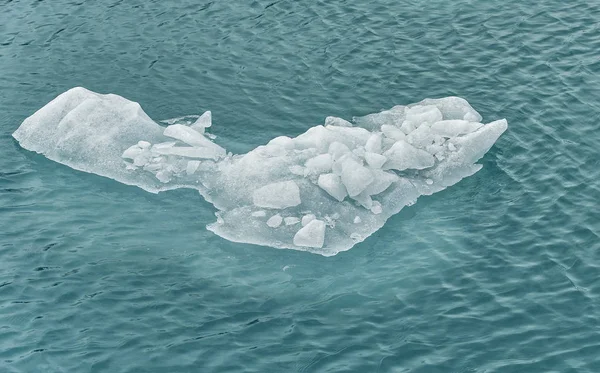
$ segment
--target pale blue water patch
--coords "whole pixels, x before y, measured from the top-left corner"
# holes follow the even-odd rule
[[[574,372],[600,372],[599,279],[600,123],[600,5],[593,2],[454,1],[296,2],[82,2],[54,1],[3,1],[0,5],[0,314],[0,371],[19,372]],[[402,211],[365,242],[331,259],[301,252],[230,243],[203,229],[215,211],[193,191],[180,190],[154,195],[100,177],[78,172],[21,149],[10,136],[22,120],[61,92],[78,85],[100,92],[113,92],[141,103],[152,118],[166,118],[212,110],[216,133],[233,153],[245,152],[279,135],[297,135],[331,115],[347,118],[430,97],[457,95],[465,98],[488,120],[507,117],[509,129],[482,161],[484,168],[473,176]]]

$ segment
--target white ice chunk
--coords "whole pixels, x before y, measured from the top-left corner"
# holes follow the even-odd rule
[[[503,119],[486,124],[478,130],[467,135],[455,139],[456,142],[461,145],[460,149],[453,154],[454,159],[465,164],[472,164],[478,160],[489,150],[496,140],[507,128],[507,121]]]
[[[390,187],[391,184],[399,179],[399,177],[392,173],[380,170],[373,170],[374,180],[365,190],[364,193],[371,195],[375,195],[379,194],[383,192]]]
[[[329,129],[341,127],[330,126],[327,128],[321,125],[310,128],[304,133],[298,136],[294,140],[294,145],[297,150],[316,148],[319,153],[326,152],[332,142],[341,141],[340,136]]]
[[[373,182],[373,175],[370,170],[351,158],[348,158],[343,162],[342,167],[341,179],[350,197],[355,196],[362,192],[369,184]]]
[[[328,154],[332,155],[333,159],[338,159],[345,154],[350,152],[350,150],[348,146],[340,142],[335,141],[331,143],[328,149]]]
[[[212,123],[212,116],[211,111],[205,111],[190,127],[194,130],[195,130],[200,133],[204,133],[206,128],[211,127]]]
[[[144,152],[144,149],[140,148],[137,144],[128,148],[123,152],[122,157],[122,158],[129,159],[133,160],[134,159]]]
[[[416,147],[423,148],[433,143],[435,135],[432,132],[429,124],[423,124],[410,133],[406,138],[406,141]]]
[[[418,149],[411,145],[403,141],[398,141],[387,151],[384,154],[389,160],[384,164],[383,169],[394,169],[400,171],[408,169],[422,169],[432,167],[435,162],[433,156],[424,150]]]
[[[281,157],[286,155],[286,149],[278,145],[268,144],[266,145],[257,147],[255,150],[256,153],[264,157]]]
[[[358,204],[367,209],[371,209],[372,205],[373,205],[373,201],[370,195],[365,191],[364,191],[359,194],[352,197],[351,198],[355,200]]]
[[[370,136],[365,145],[365,151],[375,153],[381,153],[382,151],[382,134],[380,133],[375,133]]]
[[[404,140],[406,136],[404,132],[398,127],[393,125],[382,125],[381,128],[382,131],[386,137],[391,138],[397,141],[400,140]]]
[[[364,147],[360,146],[352,150],[352,154],[353,154],[359,158],[364,158],[365,152],[365,151]]]
[[[141,149],[146,149],[150,148],[151,144],[150,142],[141,140],[137,143],[138,147],[143,148]]]
[[[155,175],[158,180],[163,183],[168,183],[171,179],[172,174],[169,171],[163,170],[160,171],[155,174],[157,175]]]
[[[355,216],[354,221],[353,219],[354,224],[359,224],[363,221],[362,220],[359,216]]]
[[[341,118],[336,117],[332,116],[328,116],[325,120],[325,126],[333,126],[348,127],[352,127],[352,123],[349,122]]]
[[[268,145],[277,145],[285,149],[286,150],[290,150],[294,149],[294,140],[289,137],[285,136],[279,136],[269,141]]]
[[[332,173],[326,174],[321,174],[318,179],[318,185],[330,195],[336,199],[341,202],[347,196],[347,192],[345,187],[341,180],[340,176]]]
[[[411,132],[415,130],[416,127],[414,123],[410,121],[406,120],[402,123],[402,124],[400,128],[406,135],[410,134]]]
[[[275,228],[279,227],[282,223],[283,219],[281,215],[277,214],[275,214],[268,219],[266,223],[269,227],[274,228]]]
[[[371,132],[363,128],[359,127],[347,127],[330,126],[325,127],[332,132],[340,141],[353,148],[360,145],[364,146],[367,141],[371,135]]]
[[[380,128],[384,124],[390,124],[399,125],[404,120],[406,107],[401,105],[397,105],[388,110],[380,111],[382,112],[370,114],[362,117],[354,117],[353,120],[360,126],[366,128],[370,130],[376,130]]]
[[[254,217],[265,217],[266,215],[266,211],[262,210],[257,211],[253,212],[250,214]]]
[[[381,154],[369,152],[365,152],[364,156],[365,160],[369,166],[375,169],[380,169],[383,165],[387,160],[387,158]]]
[[[482,119],[481,116],[476,114],[472,112],[466,112],[468,113],[464,114],[463,119],[464,120],[471,122],[478,122]]]
[[[436,133],[443,136],[448,137],[453,137],[473,132],[480,128],[483,124],[475,122],[471,122],[464,120],[444,120],[435,123],[431,125],[431,129]]]
[[[442,113],[436,106],[432,105],[417,105],[407,109],[406,114],[406,121],[412,123],[416,128],[423,123],[434,123],[438,121],[442,120]]]
[[[177,144],[176,143],[175,141],[170,141],[166,142],[162,142],[152,145],[151,150],[156,153],[158,154],[158,152],[164,150],[164,149],[168,149],[173,147]]]
[[[147,165],[150,160],[150,157],[146,154],[140,154],[134,158],[133,163],[135,166],[142,167],[146,165]]]
[[[359,159],[355,157],[353,152],[352,152],[345,154],[338,158],[334,160],[332,167],[333,174],[334,173],[341,176],[342,172],[343,164],[348,160],[350,159],[359,162],[361,161]]]
[[[181,141],[189,145],[196,147],[203,147],[214,150],[214,152],[223,156],[226,154],[225,149],[214,143],[195,130],[189,127],[179,124],[174,124],[166,127],[163,133],[165,136],[173,138]]]
[[[373,204],[370,210],[371,210],[372,213],[377,215],[382,213],[383,212],[383,208],[380,202],[376,201],[373,201]]]
[[[480,122],[482,118],[469,104],[465,99],[451,96],[437,99],[426,99],[420,102],[419,105],[434,105],[440,110],[445,120],[452,119],[461,119],[473,122]]]
[[[433,155],[436,155],[444,151],[444,149],[445,149],[443,145],[438,145],[434,143],[425,147],[425,150],[429,153]]]
[[[324,153],[309,159],[305,165],[307,172],[312,175],[325,173],[330,171],[332,167],[333,160],[331,155],[327,153]]]
[[[255,206],[268,208],[277,208],[279,209],[296,206],[301,203],[299,187],[292,179],[288,181],[278,182],[269,184],[255,190],[253,194],[253,202]]]
[[[316,219],[311,221],[297,232],[294,237],[293,240],[294,245],[304,247],[308,247],[319,248],[323,247],[325,235],[326,225],[324,221],[318,220]]]
[[[313,214],[307,214],[302,217],[301,222],[302,226],[305,226],[312,221],[316,219],[316,216]]]

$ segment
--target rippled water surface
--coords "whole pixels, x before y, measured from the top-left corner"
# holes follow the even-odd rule
[[[64,1],[0,1],[0,372],[600,372],[600,3],[593,1],[312,1]],[[295,136],[331,115],[348,118],[431,97],[457,95],[466,98],[488,121],[506,116],[510,128],[483,159],[484,169],[443,192],[424,198],[388,221],[384,228],[350,251],[331,257],[227,242],[203,227],[214,220],[214,209],[191,190],[178,190],[155,195],[101,177],[78,172],[21,149],[11,135],[24,118],[73,85],[137,100],[151,117],[159,119],[213,110],[214,131],[222,145],[235,153],[245,152],[279,135]]]

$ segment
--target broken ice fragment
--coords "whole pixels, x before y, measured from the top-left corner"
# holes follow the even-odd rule
[[[280,214],[276,214],[269,218],[266,223],[269,227],[273,228],[277,228],[278,227],[282,224],[283,219]]]
[[[309,175],[314,175],[329,172],[331,169],[333,161],[331,155],[327,153],[321,154],[310,159],[306,162],[305,166],[307,171]]]
[[[157,172],[155,176],[160,182],[165,183],[169,182],[171,179],[171,173],[165,170],[163,170],[158,172]]]
[[[432,167],[435,163],[432,155],[425,151],[417,148],[403,141],[398,141],[387,151],[384,154],[389,160],[384,164],[383,169],[394,169],[400,171],[408,169],[415,169],[417,170]]]
[[[412,132],[406,137],[407,142],[416,147],[422,148],[432,144],[434,140],[434,135],[431,130],[428,124],[423,124],[416,129]]]
[[[163,133],[165,136],[173,138],[181,141],[189,145],[197,147],[202,147],[210,149],[221,156],[225,156],[225,149],[214,143],[205,137],[197,131],[189,127],[179,124],[174,124],[166,127]]]
[[[200,133],[204,133],[206,128],[211,127],[212,123],[212,116],[211,111],[206,111],[189,127]]]
[[[382,213],[383,211],[383,209],[381,203],[377,201],[373,201],[373,206],[372,204],[371,211],[372,213],[377,215]]]
[[[391,184],[399,179],[399,177],[392,173],[380,170],[373,170],[373,182],[365,188],[364,192],[369,195],[376,195],[381,193],[385,191]]]
[[[406,114],[406,121],[412,123],[416,128],[423,123],[433,123],[442,120],[442,113],[436,106],[432,105],[417,105],[407,109]]]
[[[483,124],[475,122],[471,122],[464,120],[442,120],[444,121],[439,121],[431,125],[431,130],[440,135],[447,137],[453,137],[473,132],[480,128]]]
[[[365,152],[364,156],[365,160],[370,167],[377,169],[381,168],[386,161],[388,161],[386,157],[380,154],[371,152]]]
[[[150,148],[151,144],[150,142],[141,140],[137,143],[138,147],[143,148],[141,149],[146,149]]]
[[[404,132],[398,127],[393,125],[382,125],[381,128],[382,132],[384,133],[386,137],[391,138],[397,141],[400,140],[404,140],[406,136]]]
[[[276,145],[280,146],[286,150],[290,150],[294,149],[294,140],[289,137],[285,136],[279,136],[269,141],[267,145]]]
[[[328,153],[332,156],[335,161],[345,154],[350,152],[350,150],[348,146],[340,142],[335,141],[330,144],[330,145],[328,149]]]
[[[320,220],[314,219],[307,224],[298,231],[295,235],[293,239],[293,243],[297,246],[318,248],[322,248],[324,243],[325,234],[326,226],[325,222]]]
[[[122,157],[122,158],[129,159],[133,160],[134,159],[138,156],[143,153],[144,150],[141,148],[136,144],[128,148],[123,152]]]
[[[354,199],[360,206],[361,206],[367,209],[369,209],[372,207],[373,201],[370,195],[365,191],[364,191],[359,194],[350,198]]]
[[[325,126],[333,126],[348,127],[352,127],[351,123],[341,118],[331,116],[327,116],[325,120]]]
[[[347,192],[345,187],[341,180],[340,176],[332,173],[326,174],[321,174],[318,179],[318,185],[330,195],[336,199],[341,202],[347,196]]]
[[[365,145],[365,150],[366,152],[377,153],[381,153],[382,149],[382,137],[381,133],[375,133],[370,136]]]
[[[316,219],[316,216],[313,214],[307,214],[303,216],[301,222],[303,227],[304,226],[305,226],[310,222],[315,219]]]
[[[363,191],[373,180],[373,175],[370,170],[354,160],[349,158],[342,163],[342,168],[341,179],[350,197],[354,197]]]
[[[140,167],[145,166],[150,160],[151,155],[142,153],[138,155],[133,159],[133,161],[134,165]]]

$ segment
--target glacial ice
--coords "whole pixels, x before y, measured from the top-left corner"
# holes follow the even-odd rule
[[[207,132],[212,127],[212,114],[208,111],[201,115],[176,118],[158,123],[149,118],[137,103],[113,94],[98,94],[82,88],[73,88],[59,96],[25,120],[13,135],[23,148],[43,154],[48,158],[76,169],[104,176],[154,193],[177,188],[194,188],[218,210],[216,222],[208,225],[209,230],[232,241],[308,251],[329,256],[349,249],[382,227],[388,218],[414,202],[420,196],[438,192],[477,172],[482,166],[476,163],[493,145],[508,126],[504,119],[482,124],[482,117],[463,99],[456,97],[429,99],[406,106],[395,106],[388,110],[348,120],[327,116],[324,124],[313,127],[295,138],[281,136],[245,154],[233,155],[213,141],[214,136]]]

